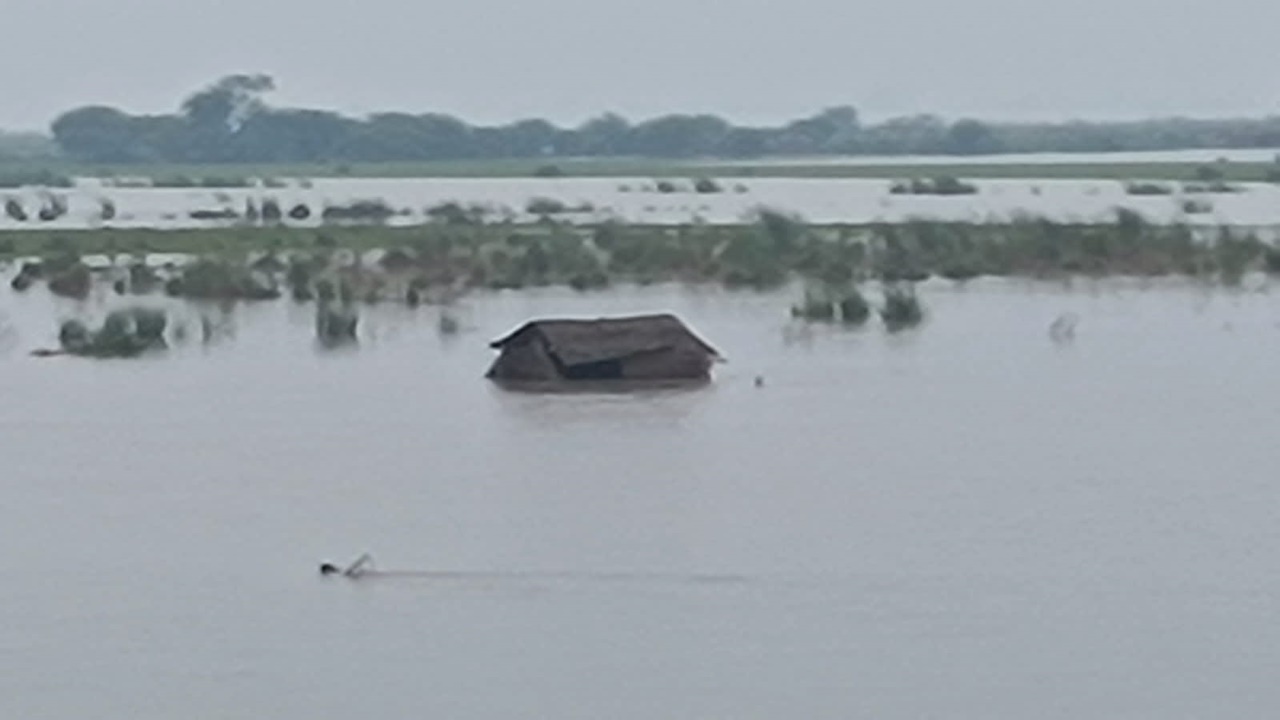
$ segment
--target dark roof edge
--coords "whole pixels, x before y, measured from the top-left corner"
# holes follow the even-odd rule
[[[591,318],[545,318],[527,321],[509,333],[489,343],[491,349],[499,350],[525,332],[543,323],[564,322],[576,322],[589,323],[625,320],[632,321],[650,319],[668,319],[676,322],[707,352],[714,357],[724,359],[720,352],[708,343],[685,322],[672,312],[635,315],[613,316],[603,316]]]

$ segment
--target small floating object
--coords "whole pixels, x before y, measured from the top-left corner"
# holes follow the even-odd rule
[[[372,570],[373,560],[371,554],[365,553],[344,569],[330,562],[324,562],[319,567],[319,571],[321,575],[327,577],[339,574],[350,579],[356,579]]]
[[[754,384],[756,388],[763,388],[765,384],[764,376],[757,375],[754,380]]]

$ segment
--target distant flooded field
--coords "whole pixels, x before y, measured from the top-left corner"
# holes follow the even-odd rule
[[[587,225],[609,220],[656,225],[740,223],[761,206],[797,214],[816,224],[891,222],[926,219],[960,222],[1006,222],[1017,216],[1043,217],[1061,222],[1095,223],[1110,221],[1118,207],[1139,211],[1153,222],[1213,226],[1225,225],[1272,228],[1280,225],[1280,186],[1268,183],[1232,184],[1232,192],[1205,192],[1194,182],[1165,181],[1154,193],[1136,195],[1120,180],[972,179],[973,193],[953,196],[893,194],[891,180],[826,178],[721,178],[698,190],[696,170],[683,177],[348,179],[282,180],[281,187],[185,188],[121,187],[88,180],[70,189],[14,189],[0,191],[6,212],[0,214],[0,230],[28,229],[143,228],[185,228],[268,224],[314,227],[330,220],[352,217],[353,207],[381,206],[361,219],[395,225],[419,225],[433,220],[432,210],[448,203],[483,206],[496,218],[525,224],[538,221],[550,207],[559,221]]]
[[[357,345],[329,351],[315,344],[313,307],[288,301],[218,303],[93,293],[84,302],[53,296],[40,284],[21,294],[0,289],[0,460],[6,501],[0,507],[0,539],[10,551],[0,595],[0,704],[14,717],[177,718],[311,717],[628,718],[923,718],[1266,717],[1280,702],[1272,671],[1280,662],[1273,598],[1279,593],[1275,429],[1279,416],[1268,396],[1280,351],[1280,303],[1265,279],[1230,290],[1182,280],[1038,282],[1007,279],[921,283],[925,324],[905,333],[800,325],[787,315],[799,288],[756,293],[667,284],[584,293],[558,288],[471,292],[450,305],[457,331],[442,333],[440,306],[363,306]],[[728,358],[701,390],[549,395],[504,392],[481,378],[494,354],[486,344],[532,317],[610,315],[673,311]],[[128,360],[28,357],[30,349],[56,344],[59,319],[100,320],[110,308],[139,301],[166,309],[194,330],[161,353]],[[356,581],[318,578],[319,561],[346,562],[368,550],[389,574]],[[1074,316],[1075,335],[1051,337],[1052,323]]]

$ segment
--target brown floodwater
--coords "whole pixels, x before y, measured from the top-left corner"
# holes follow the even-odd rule
[[[792,326],[786,311],[798,292],[757,294],[663,286],[584,294],[553,290],[468,296],[457,310],[462,332],[440,336],[436,308],[364,308],[359,349],[327,353],[313,344],[311,309],[284,301],[205,310],[219,328],[214,343],[200,344],[195,305],[171,306],[190,338],[163,356],[127,361],[29,358],[29,350],[54,345],[59,318],[102,315],[110,298],[79,303],[0,290],[0,539],[6,551],[0,605],[0,709],[11,718],[637,718],[1093,718],[1270,717],[1279,705],[1280,630],[1274,621],[1280,574],[1279,403],[1271,396],[1280,365],[1280,301],[1262,285],[1234,292],[1181,284],[984,282],[926,287],[927,325],[903,335]],[[492,340],[531,317],[675,311],[728,358],[709,387],[628,393],[510,393],[484,381]],[[357,580],[318,577],[319,561],[347,562],[367,550],[380,571]],[[1067,312],[1080,317],[1074,342],[1053,343],[1048,326]]]

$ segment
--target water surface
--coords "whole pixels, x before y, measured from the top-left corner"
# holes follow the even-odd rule
[[[104,309],[29,295],[1,294],[0,394],[0,539],[8,552],[0,598],[0,711],[13,718],[752,718],[1270,718],[1279,707],[1280,632],[1273,621],[1277,581],[1277,405],[1269,398],[1280,348],[1280,304],[1263,288],[1231,294],[1178,285],[997,283],[928,287],[929,323],[917,333],[806,331],[788,325],[789,295],[658,287],[582,295],[557,290],[479,295],[465,300],[461,335],[439,337],[434,308],[365,311],[359,352],[322,354],[312,347],[309,309],[281,302],[235,308],[220,344],[179,346],[166,358],[113,362],[28,358],[25,351],[54,341],[55,318]],[[676,311],[729,358],[711,387],[692,392],[545,396],[501,392],[480,379],[492,355],[484,343],[531,316]],[[354,582],[318,578],[319,560],[346,561],[367,550],[396,575]],[[1054,345],[1047,326],[1066,311],[1082,318],[1074,344]]]

